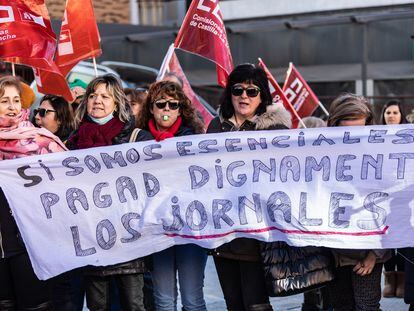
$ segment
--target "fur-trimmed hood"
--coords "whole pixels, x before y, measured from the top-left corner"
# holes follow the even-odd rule
[[[266,107],[266,112],[258,116],[255,116],[251,121],[255,123],[256,130],[262,130],[271,129],[276,126],[283,125],[290,129],[292,125],[291,118],[291,114],[281,105],[273,104]]]
[[[251,119],[246,121],[246,122],[254,124],[254,130],[262,130],[279,129],[282,127],[291,128],[292,125],[290,113],[281,105],[273,104],[266,107],[266,112],[260,115],[256,115]],[[219,117],[221,123],[226,122],[231,122],[224,118],[220,110],[218,110]]]

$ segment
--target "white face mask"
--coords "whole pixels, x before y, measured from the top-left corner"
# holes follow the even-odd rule
[[[108,122],[114,118],[113,113],[112,113],[107,116],[103,118],[99,118],[99,119],[93,117],[89,115],[89,117],[93,122],[97,124],[102,125],[106,124]]]

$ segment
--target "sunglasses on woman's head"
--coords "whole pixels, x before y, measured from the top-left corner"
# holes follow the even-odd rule
[[[241,96],[245,90],[248,97],[257,97],[260,92],[260,88],[251,86],[245,88],[239,85],[235,85],[231,87],[231,94],[234,96]]]
[[[169,109],[173,110],[177,110],[180,106],[180,105],[179,101],[164,100],[160,100],[155,102],[154,103],[158,109],[164,109],[167,105],[168,103]]]
[[[56,112],[56,110],[41,108],[39,108],[34,110],[34,115],[36,116],[38,113],[41,118],[45,117],[48,112]]]

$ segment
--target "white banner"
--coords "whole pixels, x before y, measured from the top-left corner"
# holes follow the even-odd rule
[[[108,265],[126,261],[162,250],[175,244],[196,243],[207,248],[214,248],[237,237],[250,237],[265,241],[282,240],[297,246],[313,245],[340,248],[391,248],[414,246],[413,210],[414,186],[414,127],[410,125],[395,126],[347,127],[296,130],[244,132],[188,136],[169,139],[159,143],[152,141],[38,156],[0,162],[1,185],[9,202],[32,261],[36,274],[43,280],[71,269],[86,265]]]

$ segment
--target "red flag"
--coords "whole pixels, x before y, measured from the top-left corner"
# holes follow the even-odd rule
[[[4,61],[27,65],[34,67],[47,68],[51,65],[56,47],[56,36],[52,29],[46,7],[43,0],[0,0],[0,58]]]
[[[64,76],[66,76],[73,67],[80,61],[84,59],[100,56],[102,53],[100,45],[100,38],[98,30],[91,0],[67,0],[66,7],[60,33],[59,40],[58,49],[55,61]]]
[[[213,0],[193,0],[183,22],[174,44],[176,48],[179,48],[206,58],[216,63],[217,76],[219,85],[225,87],[227,82],[227,77],[233,69],[233,62],[222,17],[219,6],[218,1]]]
[[[52,94],[64,97],[68,102],[72,102],[74,99],[69,87],[67,81],[56,65],[53,65],[48,71],[37,68],[33,68],[34,73],[37,87],[39,92],[45,94]]]
[[[291,103],[286,97],[282,89],[277,82],[261,58],[259,58],[259,65],[265,72],[269,81],[269,83],[273,98],[276,103],[280,103],[290,112],[292,120],[292,128],[297,128],[300,118],[298,114]]]
[[[184,73],[177,57],[175,53],[175,49],[174,45],[171,45],[167,53],[161,66],[157,81],[162,80],[167,73],[171,73],[180,78],[183,82],[183,90],[194,106],[198,110],[202,117],[205,124],[209,124],[212,119],[213,119],[213,115],[208,111],[200,101],[197,96],[194,92],[189,82]]]
[[[94,15],[92,4],[90,0],[85,0],[81,1],[75,0],[67,0],[64,18],[62,22],[55,62],[57,66],[53,66],[47,71],[40,69],[34,69],[39,92],[46,94],[53,94],[62,96],[70,102],[73,101],[73,96],[65,79],[70,70],[81,60],[99,56],[102,52],[100,46],[100,38]]]
[[[319,104],[319,100],[303,78],[292,63],[290,63],[283,89],[283,91],[288,99],[292,104],[300,117],[303,118],[309,116],[311,116]]]

